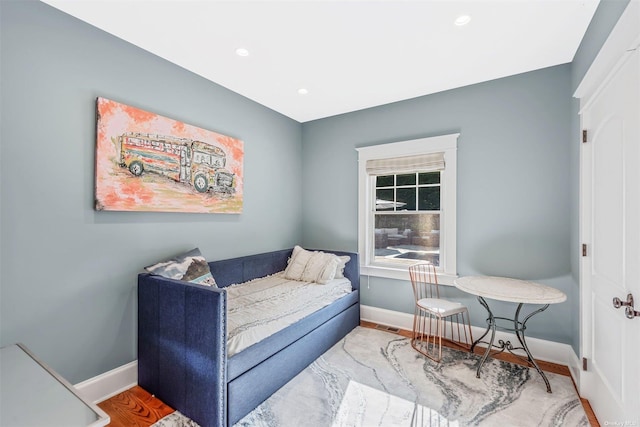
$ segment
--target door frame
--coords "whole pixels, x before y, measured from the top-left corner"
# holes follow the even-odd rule
[[[640,1],[631,0],[577,88],[573,96],[580,101],[579,113],[580,117],[580,129],[584,129],[583,122],[583,113],[599,93],[616,74],[627,59],[627,56],[640,47]],[[581,256],[579,273],[580,311],[580,357],[590,359],[593,353],[591,348],[592,328],[592,317],[591,285],[588,269],[590,265],[585,258]],[[579,244],[588,244],[592,242],[590,226],[591,212],[589,208],[591,204],[590,196],[584,184],[592,179],[592,171],[590,159],[591,150],[582,147],[582,135],[580,135],[580,155],[579,166],[580,170],[579,209]],[[588,398],[593,393],[589,388],[588,374],[581,370],[575,379],[581,396]]]

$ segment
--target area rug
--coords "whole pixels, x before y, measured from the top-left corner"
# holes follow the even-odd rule
[[[438,364],[424,357],[411,348],[409,339],[387,332],[368,328],[358,327],[238,423],[234,427],[334,427],[405,426],[409,427],[518,426],[590,426],[570,377],[546,372],[554,393],[547,393],[545,384],[536,371],[525,367],[489,358],[482,369],[481,378],[476,378],[476,368],[479,357],[469,353],[443,348],[443,360]],[[173,414],[157,423],[156,427],[193,427],[185,417],[178,413]]]

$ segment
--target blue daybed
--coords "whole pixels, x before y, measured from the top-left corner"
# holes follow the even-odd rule
[[[351,281],[352,292],[297,322],[232,356],[227,358],[226,292],[219,289],[143,273],[138,276],[138,385],[204,427],[225,427],[233,425],[256,407],[357,326],[360,321],[359,292],[359,263],[357,254],[337,251],[323,251],[351,257],[344,270],[344,276]],[[285,270],[293,249],[288,249],[208,263],[219,288],[267,276]]]

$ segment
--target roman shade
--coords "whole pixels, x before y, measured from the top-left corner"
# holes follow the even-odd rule
[[[366,161],[366,171],[368,175],[380,175],[419,172],[437,171],[445,169],[444,152],[437,152],[428,154],[380,159],[371,159]]]

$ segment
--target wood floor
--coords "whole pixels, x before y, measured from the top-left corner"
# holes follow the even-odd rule
[[[114,427],[146,427],[153,424],[165,416],[171,414],[175,410],[150,394],[139,386],[136,386],[123,392],[97,405],[110,416],[111,421],[108,425]]]
[[[98,404],[111,418],[110,427],[146,427],[150,426],[165,416],[173,412],[174,410],[138,386],[136,386]],[[560,375],[571,376],[568,367],[562,365],[541,361],[537,361],[542,370]],[[360,326],[385,330],[407,337],[411,337],[411,331],[398,329],[363,321]],[[592,426],[600,426],[587,399],[581,399],[585,411]],[[499,359],[514,363],[526,365],[522,360],[510,354],[502,353],[494,356]],[[482,354],[484,348],[476,348],[474,352]],[[450,346],[456,348],[455,344],[446,343]]]

